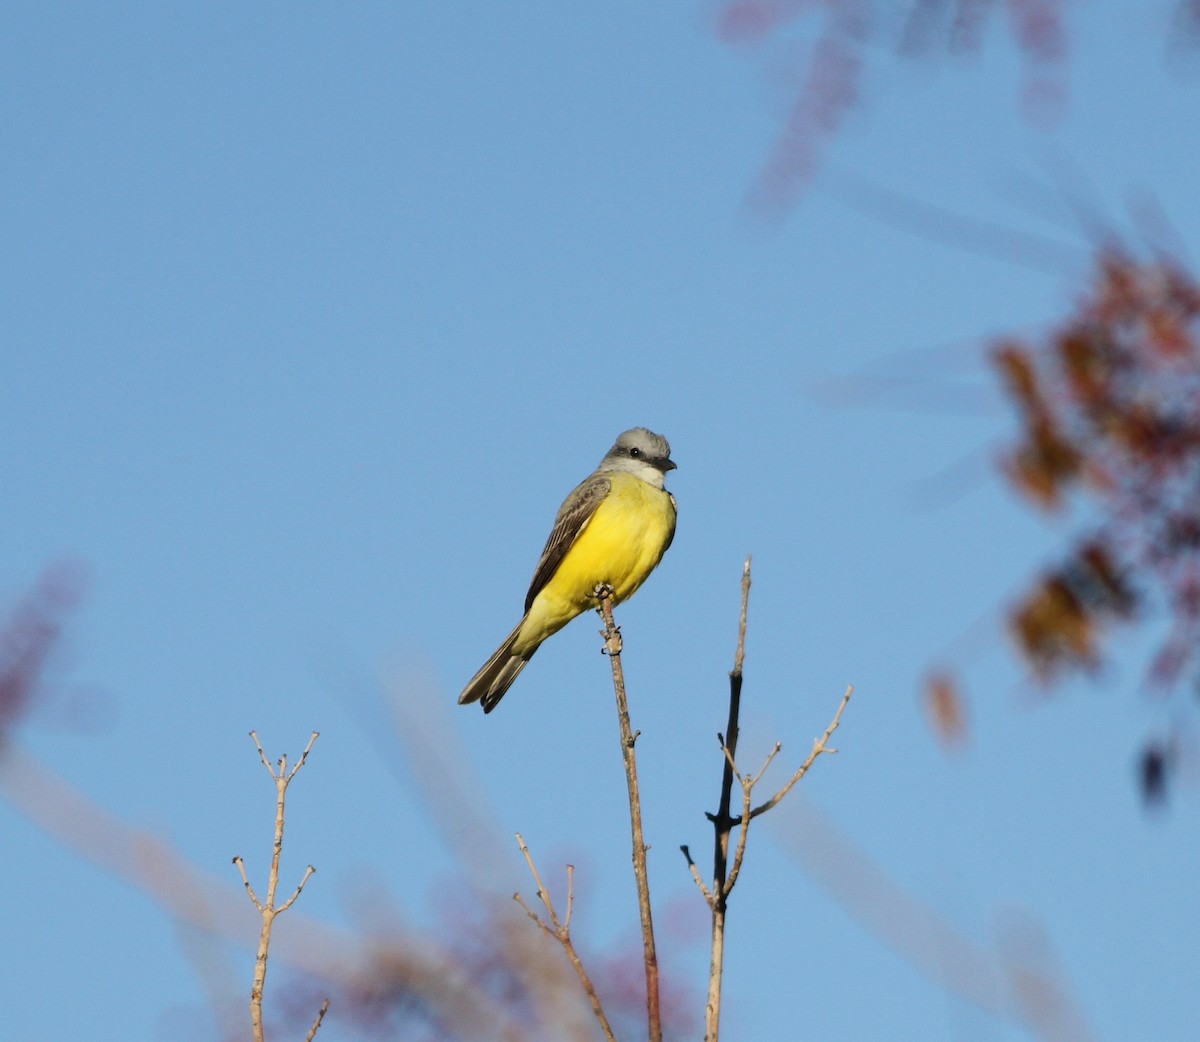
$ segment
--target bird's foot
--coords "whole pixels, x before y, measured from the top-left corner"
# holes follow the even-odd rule
[[[606,639],[601,653],[612,656],[620,655],[622,648],[622,641],[619,628],[613,619],[612,612],[614,593],[613,586],[603,581],[595,587],[593,593],[598,603],[596,610],[603,620],[604,627],[599,634]]]

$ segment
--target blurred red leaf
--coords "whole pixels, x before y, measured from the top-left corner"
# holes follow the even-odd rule
[[[966,706],[956,679],[947,673],[936,673],[928,678],[925,687],[924,704],[935,733],[946,747],[957,747],[965,744],[968,734],[966,715]]]

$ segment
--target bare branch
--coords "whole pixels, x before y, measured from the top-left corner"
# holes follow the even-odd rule
[[[560,924],[551,902],[549,894],[545,888],[529,850],[521,834],[517,832],[516,837],[521,851],[537,887],[536,895],[541,900],[555,927],[558,928]]]
[[[621,658],[621,637],[612,615],[613,590],[603,583],[595,591],[604,625],[605,646],[610,658],[617,708],[629,800],[633,866],[641,921],[646,984],[649,1042],[661,1042],[662,1036],[659,973],[649,892],[648,872],[634,747],[639,733],[631,730]]]
[[[528,905],[522,896],[519,892],[514,892],[513,897],[514,901],[522,908],[530,919],[541,929],[553,936],[557,936],[556,931],[546,924]]]
[[[313,1042],[317,1033],[330,1006],[330,1001],[327,997],[323,1002],[312,1026],[306,1037],[306,1042]]]
[[[750,781],[751,786],[757,785],[774,759],[782,749],[782,743],[777,741],[771,752],[768,755],[759,771]]]
[[[574,905],[574,865],[569,863],[566,867],[568,892],[567,890],[567,910],[565,918],[563,922],[563,929],[569,931]]]
[[[744,857],[748,833],[749,812],[754,784],[754,779],[740,778],[743,791],[743,806],[741,818],[742,823],[729,875],[722,888],[722,895],[728,897],[736,883]]]
[[[594,1014],[607,1042],[615,1042],[614,1035],[592,981],[586,971],[571,938],[569,929],[574,899],[574,866],[567,865],[568,896],[566,918],[560,921],[553,905],[551,897],[542,881],[532,856],[521,834],[517,832],[516,839],[537,888],[537,895],[545,908],[550,921],[550,926],[536,914],[518,893],[513,894],[514,899],[538,927],[559,941],[568,957],[589,1000]]]
[[[837,727],[853,688],[848,688],[829,726],[822,737],[816,740],[809,756],[783,788],[758,808],[753,808],[753,792],[781,750],[782,744],[777,741],[757,772],[749,777],[738,768],[736,759],[746,637],[749,593],[751,585],[751,558],[747,557],[743,569],[737,643],[733,669],[730,673],[729,715],[725,734],[718,737],[724,762],[718,811],[705,814],[714,827],[714,868],[711,888],[702,880],[686,846],[681,847],[693,878],[712,912],[712,927],[709,984],[706,1008],[705,1041],[718,1041],[722,988],[725,927],[729,897],[738,879],[745,856],[750,821],[778,803],[803,776],[822,753],[837,752],[827,744]],[[731,812],[735,778],[741,789],[741,811],[735,818]],[[731,860],[729,847],[732,830],[741,826]]]
[[[289,782],[305,763],[310,752],[315,742],[319,736],[319,732],[313,731],[307,744],[303,752],[289,774]]]
[[[741,587],[741,604],[739,620],[738,635],[733,672],[740,676],[742,672],[745,654],[745,641],[747,626],[748,604],[751,581],[751,563],[752,559],[749,554],[744,563]]]
[[[292,906],[315,870],[309,865],[295,891],[282,906],[276,906],[276,899],[284,832],[286,791],[295,774],[304,763],[318,735],[314,730],[302,755],[289,773],[286,754],[280,758],[277,770],[269,761],[255,731],[250,733],[261,761],[274,781],[276,790],[276,813],[273,848],[265,901],[260,901],[250,884],[241,856],[234,856],[233,863],[237,866],[247,892],[261,916],[261,925],[250,999],[250,1011],[254,1042],[264,1042],[262,1006],[272,928],[275,917]],[[327,999],[308,1034],[311,1041],[319,1028],[329,1004]]]
[[[732,774],[740,783],[742,776],[736,765],[732,752],[728,746],[722,743],[722,751],[728,765],[729,769]]]
[[[733,669],[730,673],[730,699],[727,726],[720,742],[724,760],[718,812],[708,816],[714,827],[713,882],[710,891],[699,879],[698,870],[691,864],[693,876],[700,885],[712,912],[712,920],[709,985],[706,1006],[706,1042],[717,1042],[718,1037],[723,971],[724,934],[728,892],[726,888],[729,866],[729,839],[733,821],[730,814],[734,778],[738,775],[735,760],[737,744],[751,575],[751,558],[747,555],[743,569],[737,642]]]
[[[690,848],[686,845],[681,845],[680,849],[684,856],[688,865],[693,878],[710,908],[714,906],[715,900],[711,892],[701,878],[698,867],[695,863],[690,854]]]
[[[831,722],[821,737],[815,740],[810,754],[787,783],[767,801],[750,811],[750,819],[764,813],[779,803],[797,782],[801,780],[821,754],[836,754],[837,749],[829,747],[827,743],[839,726],[841,716],[851,697],[854,689],[852,685],[847,688]]]
[[[275,771],[268,759],[262,746],[255,730],[250,730],[249,735],[254,742],[260,757],[261,761],[273,778],[276,777]]]
[[[315,868],[311,865],[309,865],[296,889],[293,893],[283,905],[279,907],[277,914],[287,910],[295,901],[300,895],[307,881],[315,872]]]
[[[235,855],[231,861],[237,866],[245,888],[251,900],[258,911],[262,912],[263,906],[255,893],[246,873],[243,860],[240,855]]]
[[[721,889],[722,894],[727,897],[731,892],[736,883],[744,857],[748,833],[746,825],[750,819],[749,815],[753,790],[765,773],[776,756],[781,751],[782,745],[778,740],[758,772],[751,777],[744,776],[737,767],[727,747],[722,747],[729,765],[741,786],[743,795],[743,804],[741,813],[735,824],[742,824],[729,873]],[[728,827],[732,828],[735,823],[731,822]]]

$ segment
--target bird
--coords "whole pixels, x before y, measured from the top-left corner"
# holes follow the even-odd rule
[[[584,611],[598,606],[597,587],[610,588],[612,604],[623,602],[635,593],[661,560],[674,538],[677,509],[674,496],[665,489],[665,475],[675,468],[667,439],[642,426],[622,432],[594,471],[568,494],[559,510],[529,586],[522,619],[463,689],[458,704],[480,702],[485,714],[494,709],[543,642]]]

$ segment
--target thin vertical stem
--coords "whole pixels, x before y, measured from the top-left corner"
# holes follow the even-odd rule
[[[751,560],[748,556],[744,565],[741,587],[742,592],[737,645],[734,666],[730,674],[730,699],[727,726],[721,741],[725,753],[719,807],[714,819],[714,857],[713,886],[711,891],[712,929],[709,985],[706,1006],[706,1042],[717,1042],[719,1033],[726,911],[728,898],[727,877],[731,828],[736,820],[731,815],[731,807],[742,688],[749,592],[751,584]]]
[[[641,921],[646,980],[649,1042],[661,1042],[662,1034],[659,975],[649,893],[648,872],[635,755],[635,745],[638,735],[631,729],[621,660],[621,637],[612,615],[611,591],[600,591],[600,612],[604,622],[605,645],[611,664],[629,798],[633,864]]]
[[[297,888],[282,906],[275,905],[284,833],[286,792],[289,784],[306,761],[308,754],[319,735],[314,730],[302,755],[289,772],[287,756],[283,755],[274,767],[267,757],[255,732],[251,731],[261,761],[273,779],[276,789],[276,813],[273,848],[265,901],[260,901],[248,879],[242,858],[236,855],[233,860],[239,871],[248,894],[260,914],[261,926],[249,1006],[254,1042],[265,1042],[262,1010],[271,934],[275,917],[290,907],[298,897],[314,870],[310,864],[306,870]],[[310,1039],[318,1030],[329,1003],[326,1003],[313,1026]]]

